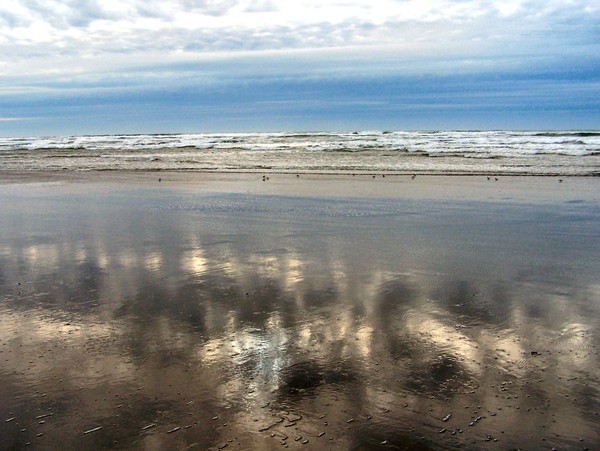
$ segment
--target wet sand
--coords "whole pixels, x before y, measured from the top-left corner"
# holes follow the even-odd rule
[[[600,443],[600,179],[594,178],[481,177],[327,176],[260,174],[113,173],[97,174],[4,174],[0,179],[0,449],[64,449],[460,449],[597,449]]]

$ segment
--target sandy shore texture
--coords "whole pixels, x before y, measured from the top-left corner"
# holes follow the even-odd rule
[[[170,173],[3,173],[0,181],[0,449],[283,449],[597,449],[600,442],[600,179],[592,177],[426,177],[366,175],[354,176]]]

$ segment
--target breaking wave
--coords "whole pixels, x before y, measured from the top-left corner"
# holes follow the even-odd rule
[[[267,170],[283,172],[301,171],[308,172],[381,171],[392,172],[561,174],[591,175],[599,173],[600,131],[388,131],[259,133],[177,134],[99,135],[19,138],[0,138],[0,170],[201,170],[232,171]]]

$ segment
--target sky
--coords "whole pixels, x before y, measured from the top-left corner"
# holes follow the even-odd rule
[[[253,0],[2,0],[0,7],[0,136],[22,136],[83,134],[254,131],[470,129],[600,129],[600,2],[596,0]]]

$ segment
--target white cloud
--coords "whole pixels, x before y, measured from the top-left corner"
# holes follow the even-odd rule
[[[511,16],[522,10],[522,1],[518,0],[510,0],[506,1],[500,1],[496,2],[494,6],[500,13],[504,17]]]
[[[288,71],[336,71],[326,56],[331,51],[338,71],[419,71],[440,70],[442,58],[452,61],[458,59],[489,62],[498,58],[516,60],[526,57],[547,58],[574,51],[576,44],[593,53],[598,45],[594,40],[600,18],[600,7],[597,0],[437,0],[305,0],[298,2],[279,0],[3,0],[0,4],[0,86],[7,87],[19,80],[67,82],[87,76],[89,80],[141,77],[146,67],[149,78],[166,76],[185,78],[187,69],[178,69],[178,65],[196,64],[224,57],[231,63],[242,61],[236,71],[244,72],[244,65],[260,70],[253,57],[263,62],[274,54],[274,64],[262,64],[265,72],[285,70],[281,62],[286,60]],[[304,67],[293,67],[298,60]],[[477,70],[477,63],[470,70]]]

